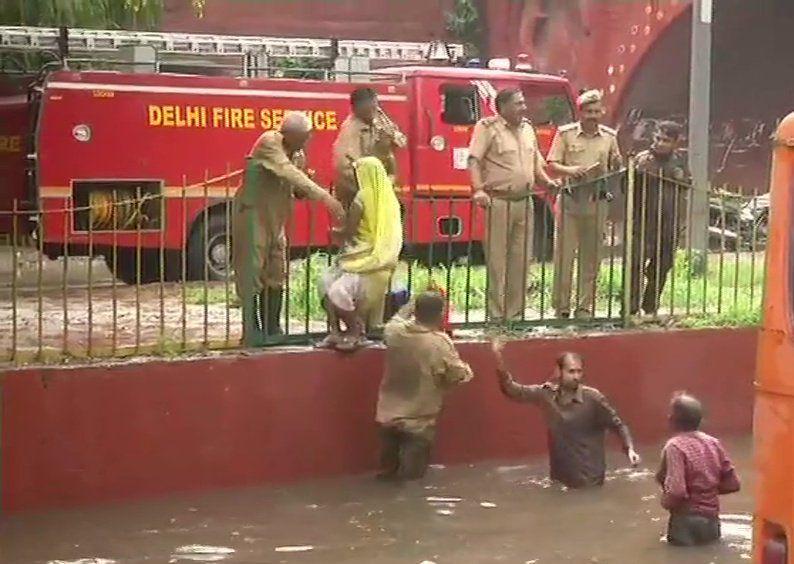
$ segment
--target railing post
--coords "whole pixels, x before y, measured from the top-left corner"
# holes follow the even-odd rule
[[[627,175],[626,204],[625,223],[623,274],[622,315],[622,323],[624,327],[630,326],[631,312],[632,264],[633,251],[634,213],[634,197],[635,185],[636,163],[632,156],[628,162]]]

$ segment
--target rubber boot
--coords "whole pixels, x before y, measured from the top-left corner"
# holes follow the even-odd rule
[[[260,319],[262,330],[266,339],[270,341],[274,338],[278,339],[284,334],[280,326],[280,317],[282,305],[282,288],[278,287],[276,288],[267,288],[260,293]]]
[[[242,300],[243,333],[242,340],[243,346],[248,347],[259,347],[265,345],[265,335],[262,329],[260,314],[261,304],[261,296],[256,294],[250,298]]]

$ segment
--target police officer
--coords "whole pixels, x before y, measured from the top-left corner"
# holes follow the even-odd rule
[[[364,87],[353,91],[350,97],[352,112],[344,121],[333,147],[333,156],[336,173],[336,186],[340,199],[347,205],[351,201],[355,191],[355,179],[352,163],[365,156],[377,156],[382,162],[393,182],[396,177],[396,162],[394,150],[407,146],[407,138],[380,107],[378,101],[377,94],[372,88]]]
[[[532,191],[537,179],[551,187],[558,187],[558,182],[549,178],[545,171],[546,164],[539,149],[534,129],[525,117],[526,105],[523,93],[518,88],[508,88],[498,92],[495,102],[498,115],[481,119],[475,126],[469,148],[469,162],[474,202],[487,209],[486,222],[485,251],[488,275],[487,307],[490,320],[496,322],[520,318],[525,306],[529,263],[532,257],[533,225]]]
[[[622,162],[615,130],[599,123],[605,113],[601,91],[591,90],[581,94],[577,101],[581,120],[558,128],[547,158],[550,169],[570,179],[572,183],[570,192],[563,193],[560,205],[555,246],[555,273],[553,303],[558,317],[567,318],[571,312],[571,291],[573,272],[573,263],[578,252],[578,288],[575,315],[578,319],[594,315],[595,285],[599,267],[602,248],[602,239],[607,213],[608,192],[604,178],[610,171],[618,169]]]
[[[345,216],[341,204],[305,174],[298,164],[305,162],[304,147],[310,135],[311,123],[304,113],[293,112],[285,116],[280,131],[268,131],[259,137],[247,159],[243,184],[234,197],[233,261],[236,275],[236,291],[241,301],[243,317],[243,344],[247,346],[260,346],[266,343],[268,338],[282,333],[279,325],[286,260],[284,227],[292,211],[293,191],[307,198],[323,202],[338,222]]]
[[[645,314],[655,314],[659,307],[659,298],[664,287],[668,273],[673,263],[678,234],[683,229],[687,215],[686,194],[691,182],[686,158],[678,148],[683,133],[681,125],[670,120],[659,123],[651,147],[636,156],[637,179],[634,184],[633,227],[632,234],[630,314],[637,314],[641,305]],[[640,286],[644,274],[645,288],[640,305]]]

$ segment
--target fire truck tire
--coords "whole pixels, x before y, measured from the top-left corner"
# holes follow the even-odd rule
[[[193,280],[205,280],[205,264],[207,281],[225,281],[227,274],[227,270],[231,265],[231,259],[227,250],[232,245],[227,246],[226,235],[228,231],[225,218],[222,213],[210,213],[208,217],[206,238],[207,246],[205,251],[204,220],[201,219],[194,224],[188,241],[187,254],[188,279]]]

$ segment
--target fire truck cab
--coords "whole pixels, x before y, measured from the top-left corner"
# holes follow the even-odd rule
[[[315,129],[307,150],[308,167],[318,183],[333,190],[332,146],[342,122],[350,112],[349,95],[356,87],[367,86],[377,90],[381,106],[408,137],[408,148],[397,152],[398,180],[404,210],[407,250],[421,259],[433,254],[444,257],[466,255],[482,237],[483,216],[472,208],[467,161],[471,130],[479,118],[493,114],[496,91],[513,86],[522,89],[544,153],[548,150],[556,126],[574,119],[573,93],[565,78],[524,72],[447,66],[400,65],[354,75],[352,81],[192,75],[150,72],[80,71],[61,69],[49,73],[41,84],[34,138],[34,175],[44,247],[54,257],[67,248],[73,253],[102,253],[119,278],[129,283],[155,281],[164,272],[168,279],[178,278],[181,253],[185,252],[188,278],[222,280],[229,274],[230,199],[240,184],[244,158],[262,131],[278,128],[287,110],[306,111]],[[288,234],[292,255],[327,247],[329,220],[323,209],[298,200]],[[166,264],[161,270],[160,257],[166,257]],[[547,213],[542,204],[535,213]]]

